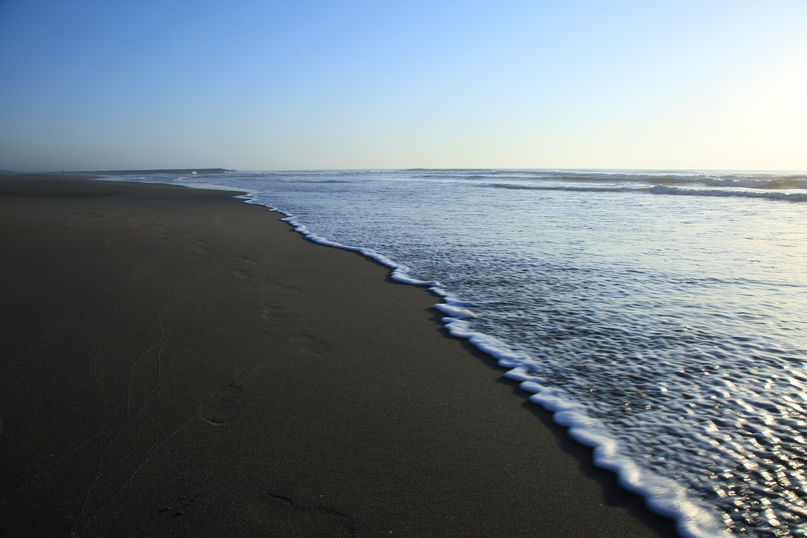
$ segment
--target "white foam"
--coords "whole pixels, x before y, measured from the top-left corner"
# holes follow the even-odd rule
[[[680,534],[685,537],[698,538],[714,538],[731,536],[708,509],[690,498],[682,487],[673,481],[641,468],[622,453],[619,442],[610,436],[602,422],[587,415],[582,405],[567,398],[562,390],[543,386],[533,380],[534,376],[522,367],[516,367],[506,373],[505,377],[523,381],[519,386],[523,391],[535,393],[528,399],[553,413],[553,421],[568,428],[568,434],[580,443],[594,448],[593,459],[596,466],[612,471],[618,475],[620,486],[644,497],[648,507],[655,512],[675,520]]]
[[[434,307],[449,315],[450,319],[462,320],[463,319],[475,318],[476,316],[470,311],[464,308],[460,305],[453,305],[445,303],[435,304]]]
[[[418,280],[408,276],[408,268],[391,260],[372,249],[360,247],[355,247],[346,245],[326,239],[311,232],[292,215],[280,209],[272,207],[266,206],[270,210],[286,215],[283,221],[287,222],[293,226],[294,230],[302,234],[308,239],[316,243],[346,250],[358,252],[379,262],[393,269],[391,276],[394,279],[403,283],[421,286],[428,286],[435,292],[443,287],[439,282]],[[251,196],[247,201],[257,205],[266,205],[256,200],[255,196]]]

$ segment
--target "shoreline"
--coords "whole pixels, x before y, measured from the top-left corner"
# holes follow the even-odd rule
[[[7,462],[0,477],[0,519],[14,536],[123,534],[221,536],[246,534],[367,536],[390,533],[409,536],[549,535],[554,536],[674,536],[674,522],[651,513],[640,498],[621,489],[612,473],[593,467],[591,450],[576,443],[502,373],[495,360],[443,329],[430,291],[392,280],[389,268],[356,253],[304,240],[279,214],[232,198],[243,193],[155,184],[69,180],[26,182],[5,176],[0,181],[0,213],[3,219],[3,292],[11,304],[4,314],[0,373],[0,460]]]
[[[97,177],[108,176],[139,175],[174,174],[220,174],[233,171],[233,170],[221,168],[187,168],[183,169],[143,169],[121,170],[102,170],[80,171],[72,171],[26,172],[0,171],[0,178],[4,175],[9,176],[41,176],[48,178],[87,176]]]

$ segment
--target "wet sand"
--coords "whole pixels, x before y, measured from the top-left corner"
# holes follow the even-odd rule
[[[278,219],[283,216],[232,198],[232,192],[39,176],[0,178],[0,294],[3,298],[0,344],[0,536],[431,536],[674,537],[673,522],[649,513],[641,499],[620,489],[613,474],[593,467],[590,450],[576,444],[516,387],[490,357],[442,330],[431,292],[389,280],[389,269],[355,253],[310,243]]]

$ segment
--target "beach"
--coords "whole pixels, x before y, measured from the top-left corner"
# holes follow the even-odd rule
[[[621,489],[612,473],[593,467],[591,450],[576,443],[502,373],[495,360],[443,329],[432,292],[391,280],[389,268],[356,253],[308,242],[275,213],[232,197],[240,193],[164,185],[100,181],[80,177],[6,176],[0,181],[0,237],[3,307],[0,371],[0,536],[493,536],[620,537],[676,536],[672,521],[652,514],[640,498]]]

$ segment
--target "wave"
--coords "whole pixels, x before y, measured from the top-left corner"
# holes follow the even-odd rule
[[[728,197],[737,197],[758,198],[771,199],[795,202],[807,202],[807,193],[764,192],[729,190],[705,189],[685,189],[674,187],[659,186],[657,185],[648,190],[651,194],[672,195],[705,196]]]
[[[281,178],[279,181],[286,183],[305,183],[318,184],[341,183],[350,183],[352,182],[347,180],[329,179],[287,179]]]
[[[448,173],[495,173],[499,170],[493,169],[483,169],[470,168],[466,169],[462,168],[411,168],[402,170],[404,172],[413,172],[424,173],[422,172],[443,174]]]
[[[781,192],[762,191],[761,189],[772,189],[778,187],[769,187],[771,183],[779,185],[791,185],[792,181],[777,180],[776,182],[768,182],[763,185],[750,185],[746,181],[742,186],[737,183],[726,183],[725,187],[736,187],[753,188],[759,190],[711,189],[686,188],[664,185],[646,185],[624,182],[620,185],[597,186],[573,185],[550,185],[503,183],[491,183],[479,185],[482,187],[489,188],[534,191],[594,192],[601,193],[610,193],[629,192],[668,195],[731,197],[757,198],[795,202],[807,202],[807,193]],[[780,186],[779,189],[792,188]]]
[[[681,183],[702,183],[707,180],[708,176],[704,174],[690,174],[636,173],[614,172],[595,172],[587,171],[583,172],[565,171],[530,171],[499,170],[486,174],[476,174],[464,177],[471,180],[486,179],[523,181],[536,180],[574,181],[583,182],[615,182],[624,183],[628,182],[656,184]]]
[[[516,184],[497,183],[493,184],[480,185],[489,188],[494,188],[518,190],[555,191],[582,192],[636,192],[649,191],[650,187],[643,188],[634,186],[616,186],[600,187],[578,186],[568,185],[570,186],[552,185],[545,186],[539,185],[526,185]]]
[[[696,184],[717,187],[739,187],[759,189],[807,189],[807,174],[800,172],[758,172],[675,170],[588,170],[554,169],[410,169],[386,172],[410,174],[415,179],[442,179],[451,178],[475,181],[493,180],[498,182],[505,180],[530,182],[544,180],[586,182],[635,183],[650,185],[691,185]]]
[[[743,174],[736,173],[724,174],[718,174],[702,172],[693,172],[689,173],[653,171],[647,173],[625,172],[573,172],[566,171],[550,174],[543,172],[535,177],[547,179],[582,181],[637,182],[656,185],[673,184],[703,184],[713,186],[740,187],[766,189],[807,189],[807,174],[759,174],[755,173]],[[526,179],[514,175],[512,179]]]
[[[713,186],[738,187],[761,189],[807,189],[807,177],[803,176],[791,176],[773,179],[769,178],[758,179],[760,178],[735,178],[731,177],[723,178],[713,178],[707,179],[706,184]]]

